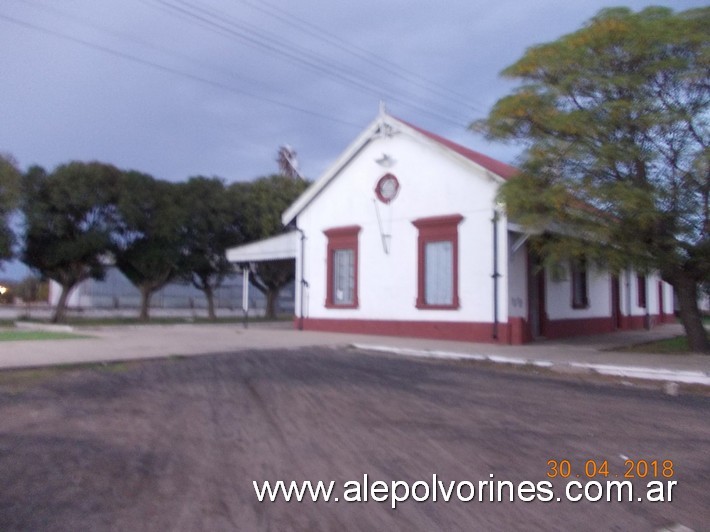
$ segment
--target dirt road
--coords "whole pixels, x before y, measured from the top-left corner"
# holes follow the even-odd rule
[[[0,372],[0,530],[571,530],[653,530],[676,522],[699,531],[710,522],[709,398],[698,396],[670,396],[608,384],[587,384],[460,363],[419,361],[324,348],[242,353],[64,369]],[[672,503],[609,502],[403,502],[393,511],[389,502],[258,502],[252,481],[334,480],[342,500],[344,482],[370,480],[431,481],[433,473],[445,481],[511,480],[547,481],[548,460],[571,460],[573,480],[588,459],[608,460],[611,475],[625,473],[624,459],[673,460],[675,486]],[[566,481],[554,479],[555,496],[563,492]]]

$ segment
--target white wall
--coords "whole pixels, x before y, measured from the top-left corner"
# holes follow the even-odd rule
[[[657,273],[648,273],[646,281],[647,307],[642,307],[638,305],[638,288],[637,273],[630,269],[621,274],[620,277],[622,288],[622,311],[624,315],[639,316],[643,316],[647,313],[654,315],[659,314],[659,300],[658,283],[661,279]],[[665,314],[673,314],[674,310],[674,295],[672,286],[663,281],[663,306]],[[628,310],[630,307],[630,314]]]
[[[508,262],[509,316],[528,318],[528,269],[527,248],[526,244],[521,245],[517,251],[513,251],[513,247],[518,239],[522,236],[518,233],[508,232],[508,239],[509,243],[508,252]]]
[[[423,320],[492,322],[493,309],[492,217],[497,185],[483,170],[472,173],[471,166],[443,148],[420,144],[402,133],[392,137],[375,139],[333,180],[298,218],[298,226],[307,234],[304,275],[308,283],[305,316],[314,318]],[[421,310],[416,308],[417,288],[417,228],[411,223],[420,217],[460,214],[465,218],[459,225],[459,310]],[[360,224],[359,245],[359,309],[326,309],[326,257],[327,239],[323,233],[324,229]],[[388,206],[377,202],[384,231],[391,234],[389,254],[384,252],[375,209],[375,186],[380,177],[388,172],[393,173],[400,182],[399,196]],[[499,320],[507,320],[507,238],[505,220],[501,219],[499,230],[499,269],[503,275],[499,280]],[[374,161],[385,153],[396,160],[394,166],[385,170]]]
[[[304,316],[311,318],[384,320],[493,322],[493,265],[492,218],[498,184],[490,174],[435,143],[421,142],[401,133],[390,137],[380,137],[368,143],[298,216],[297,223],[307,236],[304,245],[305,262],[297,261],[296,313],[300,308],[300,291],[301,265],[308,287],[304,292]],[[459,225],[459,290],[460,308],[456,310],[429,310],[416,308],[417,288],[417,229],[412,223],[415,219],[460,214],[464,219]],[[359,225],[358,308],[326,309],[327,239],[323,230],[352,225]],[[588,273],[588,307],[581,309],[572,309],[569,264],[562,264],[565,275],[557,276],[546,270],[546,298],[547,319],[555,320],[599,318],[612,316],[611,275],[590,265]],[[502,215],[499,225],[499,277],[498,318],[502,323],[509,317],[528,317],[527,260],[525,246],[512,254],[512,246],[517,237],[517,233],[508,232],[506,219]],[[644,315],[647,310],[637,307],[635,272],[620,274],[620,304],[623,315]],[[399,195],[389,206],[375,200],[375,184],[385,173],[393,173],[400,182]],[[647,297],[650,314],[658,314],[658,276],[649,275]],[[664,305],[667,314],[673,311],[672,289],[667,284],[664,288]],[[379,212],[383,231],[390,236],[388,254],[383,248],[376,207]],[[382,168],[376,162],[384,153],[396,161],[391,168]]]
[[[564,261],[558,265],[554,274],[550,268],[546,269],[546,295],[547,315],[549,320],[579,319],[588,318],[607,317],[611,315],[611,280],[608,272],[602,271],[592,265],[588,266],[587,274],[588,292],[588,307],[576,309],[572,307],[572,278],[568,261]]]

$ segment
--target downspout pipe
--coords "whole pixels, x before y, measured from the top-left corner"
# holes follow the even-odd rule
[[[492,221],[493,237],[493,272],[492,276],[493,282],[493,330],[492,337],[497,340],[499,338],[498,301],[498,286],[500,274],[498,267],[498,228],[499,214],[497,210],[494,210]]]
[[[646,296],[645,306],[644,325],[645,330],[651,330],[650,302],[649,279],[649,275],[647,272],[644,278],[644,288]]]
[[[299,319],[298,330],[304,330],[304,292],[308,285],[304,275],[305,268],[305,264],[304,260],[305,256],[305,241],[306,237],[304,232],[296,224],[295,228],[300,234],[300,270],[301,274],[300,278],[299,303]]]

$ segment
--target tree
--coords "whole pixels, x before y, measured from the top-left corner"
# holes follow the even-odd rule
[[[0,153],[0,263],[13,257],[13,248],[16,241],[14,233],[12,229],[10,217],[18,206],[19,202],[19,197],[21,174],[18,169],[16,160],[11,155]]]
[[[182,232],[185,222],[185,213],[179,200],[179,190],[177,185],[166,181],[156,180],[152,176],[134,171],[123,173],[117,193],[117,207],[118,223],[113,236],[113,249],[116,266],[140,291],[141,297],[140,319],[145,321],[149,319],[150,300],[153,294],[175,278],[179,270]]]
[[[472,125],[490,138],[523,141],[527,144],[519,175],[501,187],[501,197],[511,218],[531,228],[558,228],[537,241],[538,250],[552,259],[583,254],[616,270],[631,266],[644,270],[656,270],[675,287],[682,319],[692,350],[708,352],[710,347],[697,305],[698,287],[710,279],[710,157],[708,120],[710,116],[710,7],[676,13],[666,8],[651,7],[635,13],[625,8],[605,9],[579,30],[555,41],[528,49],[522,58],[502,73],[522,82],[520,88],[497,102],[487,118]]]
[[[210,178],[197,176],[180,185],[180,195],[184,204],[187,218],[182,230],[182,248],[181,277],[203,292],[207,301],[209,318],[215,320],[214,293],[221,285],[226,275],[233,271],[233,265],[226,259],[226,249],[242,242],[242,235],[238,222],[237,210],[226,191],[223,181],[218,178]]]
[[[281,213],[308,187],[308,182],[300,179],[295,179],[282,175],[270,175],[251,182],[234,184],[230,188],[230,192],[234,197],[233,201],[239,215],[239,223],[246,242],[257,240],[280,234],[285,230],[280,220]],[[276,314],[276,304],[280,290],[295,278],[295,269],[293,260],[281,260],[279,261],[268,261],[256,264],[254,274],[251,278],[253,284],[267,298],[266,317],[273,318]]]
[[[23,189],[22,208],[26,225],[25,247],[23,254],[23,261],[46,277],[59,283],[62,290],[52,319],[53,323],[63,321],[68,296],[74,286],[89,278],[101,279],[104,275],[111,243],[111,236],[115,226],[115,189],[121,172],[113,166],[96,162],[72,162],[58,167],[50,174],[38,166],[31,167],[23,177]]]

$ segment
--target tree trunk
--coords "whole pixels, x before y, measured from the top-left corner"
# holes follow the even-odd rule
[[[65,318],[65,314],[67,301],[71,290],[74,285],[68,286],[62,285],[60,296],[56,305],[54,313],[51,319],[51,323],[60,323],[64,322]]]
[[[211,320],[216,320],[216,315],[214,305],[214,296],[213,291],[211,286],[207,285],[203,288],[207,301],[208,318]]]
[[[276,319],[276,309],[278,297],[280,291],[277,289],[269,289],[266,295],[266,302],[265,317],[268,319]]]
[[[150,303],[153,291],[150,287],[146,286],[140,286],[141,300],[141,308],[139,318],[140,321],[149,321],[149,315]]]
[[[675,279],[674,287],[677,293],[679,306],[679,314],[687,336],[689,346],[691,351],[710,354],[710,341],[703,324],[702,317],[697,304],[698,292],[698,285],[693,279],[683,278]]]

